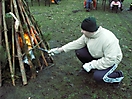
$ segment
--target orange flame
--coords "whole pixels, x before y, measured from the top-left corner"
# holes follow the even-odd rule
[[[28,50],[32,49],[32,46],[30,38],[28,35],[28,33],[24,33],[24,38],[27,45],[28,46]],[[19,36],[18,38],[21,49],[23,46],[23,42],[21,37]]]

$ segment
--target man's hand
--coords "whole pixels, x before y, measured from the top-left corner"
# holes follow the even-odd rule
[[[48,51],[48,53],[52,55],[61,53],[62,52],[58,49],[60,48],[54,48]]]
[[[85,63],[83,66],[84,69],[88,72],[90,72],[91,69],[93,69],[91,64],[89,63]]]

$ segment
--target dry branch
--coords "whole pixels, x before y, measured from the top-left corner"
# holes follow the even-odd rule
[[[2,16],[2,2],[0,2],[0,27],[2,26],[2,18],[1,20]],[[2,84],[2,78],[1,80],[2,76],[1,69],[1,65],[2,65],[0,61],[0,87]],[[0,45],[1,47],[2,44],[2,32],[0,28]]]
[[[37,49],[38,51],[41,47],[42,48],[46,50],[49,49],[48,42],[47,44],[46,40],[41,38],[42,37],[42,33],[38,26],[35,19],[34,18],[30,13],[29,7],[28,6],[24,0],[2,0],[0,3],[0,12],[0,25],[2,25],[3,29],[3,31],[0,30],[0,45],[5,46],[6,48],[7,55],[8,59],[8,63],[5,63],[9,68],[11,76],[12,83],[15,87],[15,76],[17,79],[17,73],[18,67],[20,69],[23,86],[27,84],[27,75],[28,73],[32,74],[29,76],[32,78],[36,78],[36,70],[39,71],[36,69],[41,69],[45,66],[46,66],[50,65],[48,64],[49,60],[52,64],[53,63],[51,55],[50,57],[47,52],[43,52],[41,51],[39,52],[35,50]],[[2,76],[1,67],[2,66],[4,65],[0,63],[0,86],[1,86],[2,79],[1,81]],[[26,68],[27,66],[30,71],[27,73],[27,68]],[[13,17],[11,17],[7,15],[11,15]],[[11,18],[10,19],[10,20],[7,19]],[[2,35],[3,33],[3,37]],[[30,70],[29,68],[30,66]]]
[[[15,38],[14,33],[15,33],[13,23],[15,22],[12,22],[12,63],[13,73],[15,76],[15,43],[14,38],[15,40],[14,36]],[[13,12],[13,9],[12,0],[10,2],[11,8],[11,12]],[[12,17],[12,19],[13,19],[13,18]],[[15,82],[14,81],[14,83],[15,83]]]
[[[3,19],[4,31],[5,40],[6,48],[6,49],[8,56],[9,65],[10,69],[12,82],[15,87],[15,82],[14,77],[12,65],[10,52],[9,47],[8,41],[7,30],[6,22],[5,17],[5,0],[2,0],[2,6],[3,10],[2,8]]]
[[[33,30],[35,30],[35,28],[30,20],[30,19],[27,14],[25,10],[21,1],[22,0],[18,0],[18,2],[20,5],[21,8],[22,6],[22,11],[23,11],[26,17],[27,22],[30,27],[28,28],[30,28],[30,32],[34,39],[36,44],[38,44],[38,42],[35,35]],[[48,63],[47,63],[45,58],[43,52],[41,52],[42,56],[43,59],[46,66],[48,66]],[[40,48],[39,44],[38,47],[39,48]],[[31,28],[31,26],[32,26],[32,27]],[[36,34],[37,34],[37,33],[36,32]]]
[[[24,13],[27,13],[22,11],[22,6],[23,6],[19,0],[18,0],[18,4],[20,11],[23,21],[26,26],[26,30],[28,34],[28,35],[30,38],[30,42],[33,47],[33,42],[31,40],[32,38],[29,32],[30,32],[28,28],[28,25],[24,16]],[[32,75],[31,78],[36,78],[36,74],[35,67],[34,67],[32,62],[30,58],[28,56],[28,60],[30,67]],[[28,49],[29,51],[29,48]],[[27,51],[26,50],[26,52],[27,52]]]
[[[22,55],[20,46],[18,40],[18,34],[16,30],[15,33],[15,37],[17,50],[18,59],[19,59],[20,68],[22,75],[23,86],[24,85],[28,84],[27,83],[27,80],[24,66],[22,59]],[[13,0],[14,10],[16,15],[18,19],[19,21],[20,19],[18,12],[17,5],[15,0]],[[23,33],[22,32],[22,27],[20,22],[20,30],[21,28],[20,33]],[[21,34],[21,35],[22,35],[23,34]],[[22,37],[23,39],[23,36]],[[23,40],[24,42],[24,39]]]

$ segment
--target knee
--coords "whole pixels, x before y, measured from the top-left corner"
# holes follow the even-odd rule
[[[99,82],[103,82],[103,77],[100,72],[94,72],[93,78],[95,81],[101,83]]]
[[[75,50],[75,53],[77,57],[81,57],[81,55],[80,50]]]

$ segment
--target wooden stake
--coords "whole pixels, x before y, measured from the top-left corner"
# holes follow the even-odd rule
[[[28,24],[30,25],[30,32],[34,39],[36,44],[38,44],[38,42],[35,36],[35,35],[32,28],[33,28],[35,29],[34,26],[32,25],[32,22],[30,21],[30,18],[28,17],[27,13],[24,13],[26,17],[27,21]],[[48,64],[43,54],[43,52],[40,53],[42,54],[42,58],[43,58],[45,65],[48,66]],[[22,3],[21,0],[19,0],[19,4],[21,4],[22,10],[23,12],[26,12],[23,6],[22,6]],[[40,46],[37,47],[40,48]],[[31,27],[32,26],[32,27]]]
[[[20,9],[20,13],[21,13],[23,21],[26,26],[26,29],[28,33],[29,39],[30,37],[31,44],[33,47],[33,44],[31,40],[31,36],[29,32],[30,32],[28,26],[27,22],[26,21],[23,13],[26,13],[22,11],[22,6],[24,5],[21,5],[19,0],[18,1],[18,5]],[[30,57],[26,57],[28,58],[28,62],[31,70],[32,75],[31,78],[36,78],[36,74],[35,65],[34,67]],[[29,53],[28,51],[25,52],[27,56]]]
[[[2,26],[2,18],[1,20],[2,16],[2,4],[1,3],[3,2],[0,2],[0,26]],[[2,64],[0,62],[0,88],[2,85],[2,79],[1,66]],[[0,47],[2,43],[2,31],[0,29]]]
[[[5,0],[2,0],[2,6],[3,10],[2,8],[3,19],[4,31],[5,41],[6,49],[8,57],[9,64],[11,75],[12,82],[15,87],[15,82],[14,77],[12,65],[10,52],[9,48],[8,39],[7,32],[7,28],[5,18]]]
[[[31,34],[35,40],[35,43],[38,44],[38,42],[33,32],[32,28],[29,29],[31,29],[30,32],[31,30]],[[42,57],[46,66],[48,66],[48,64],[44,56],[43,52],[41,52]],[[39,44],[38,47],[39,48],[40,48]],[[43,68],[42,66],[41,70]]]
[[[12,21],[12,63],[13,73],[15,76],[15,45],[14,38],[15,40],[14,36],[15,38],[14,34],[15,30],[14,32],[14,25]],[[10,2],[11,8],[11,12],[13,12],[13,9],[12,0]],[[13,18],[12,17],[12,19],[13,19]],[[14,82],[15,84],[15,81]]]
[[[22,76],[23,85],[26,85],[27,84],[27,80],[24,66],[22,59],[22,55],[20,46],[18,40],[18,34],[16,30],[15,31],[15,36],[17,51],[18,56],[20,67],[20,68]],[[20,19],[18,12],[17,5],[15,0],[13,0],[13,2],[15,13],[18,19],[19,21]],[[22,26],[20,21],[20,33],[23,41],[24,41],[22,33],[24,33],[22,29]]]

